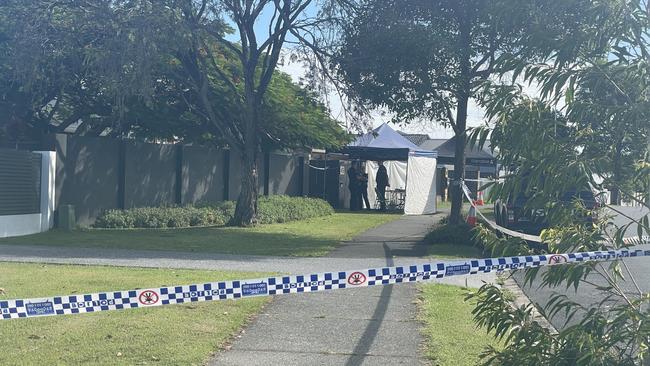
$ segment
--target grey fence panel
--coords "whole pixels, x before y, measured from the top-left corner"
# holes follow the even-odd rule
[[[187,146],[183,148],[182,182],[182,203],[215,202],[224,200],[224,176],[223,172],[224,158],[224,152],[220,150],[191,146]]]
[[[241,186],[241,158],[238,150],[218,150],[195,146],[185,146],[165,144],[154,144],[111,139],[61,135],[56,135],[55,142],[57,154],[56,205],[69,204],[76,206],[77,222],[81,225],[90,225],[105,209],[155,206],[175,204],[188,204],[202,202],[216,202],[226,199],[237,200]],[[303,157],[272,154],[259,154],[258,177],[258,190],[261,195],[266,191],[270,194],[300,195],[309,172],[301,171]]]
[[[229,185],[228,200],[236,200],[240,194],[241,188],[241,160],[240,151],[236,149],[230,149],[230,163],[229,178]]]
[[[57,140],[57,175],[56,179],[58,195],[57,205],[66,204],[74,205],[77,223],[81,225],[89,225],[106,209],[120,208],[119,186],[120,182],[120,142],[114,139],[58,135]]]
[[[292,196],[298,196],[302,194],[302,183],[301,178],[302,176],[300,170],[304,168],[299,162],[300,160],[298,156],[289,155],[271,154],[269,161],[270,165],[269,170],[269,194],[284,194]]]
[[[126,208],[151,206],[170,205],[176,203],[176,182],[177,150],[175,145],[150,144],[127,142],[125,156],[125,182],[124,187]]]
[[[242,167],[241,158],[241,154],[239,150],[234,148],[230,150],[230,160],[229,183],[229,200],[237,200],[241,191]],[[264,154],[260,153],[258,156],[258,192],[260,195],[264,193],[264,173],[265,169],[264,158]]]
[[[40,212],[40,186],[41,164],[41,155],[25,151],[6,150],[2,149],[0,152],[0,215],[10,215],[31,214]]]

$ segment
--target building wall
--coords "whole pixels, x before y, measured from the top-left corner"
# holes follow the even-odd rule
[[[53,225],[56,160],[55,152],[0,151],[0,237],[8,237],[32,234],[49,230]]]
[[[40,212],[40,189],[41,155],[27,151],[7,150],[0,150],[0,215],[11,215],[34,214]]]

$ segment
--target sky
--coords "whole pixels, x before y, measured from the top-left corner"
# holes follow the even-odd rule
[[[397,125],[391,124],[391,127],[410,133],[420,133],[427,134],[432,138],[448,138],[453,137],[454,133],[451,128],[445,128],[438,123],[431,121],[419,120],[421,121],[413,121],[407,124],[403,124]],[[471,99],[468,108],[468,116],[467,123],[468,127],[473,127],[478,126],[483,123],[484,114],[479,106]],[[302,64],[294,62],[295,63],[286,63],[278,69],[290,75],[296,83],[305,75],[305,70]],[[333,93],[328,96],[329,104],[332,116],[339,120],[343,120],[342,104],[340,98]],[[384,123],[389,121],[390,116],[377,110],[372,116],[373,123],[373,127],[377,127]]]
[[[433,138],[451,138],[454,134],[451,128],[444,128],[438,123],[431,121],[414,121],[409,123],[396,126],[392,125],[390,126],[405,132],[429,134]],[[255,32],[259,44],[268,38],[268,25],[271,20],[273,6],[267,6],[264,11],[260,14],[255,25]],[[283,71],[291,76],[294,82],[298,82],[305,74],[305,68],[301,63],[295,62],[289,62],[287,57],[285,63],[279,66],[279,70]],[[478,107],[474,101],[470,100],[468,108],[468,118],[467,123],[468,127],[474,127],[480,125],[483,120],[483,111]],[[328,101],[333,119],[344,120],[341,100],[333,93],[324,98]],[[380,111],[372,113],[373,127],[377,127],[389,120],[390,116]],[[316,14],[318,9],[317,4],[317,0],[304,11],[304,16],[311,17]],[[233,34],[228,37],[230,41],[239,42],[239,34]],[[296,41],[292,36],[287,40]],[[236,29],[235,25],[231,21],[231,26]],[[285,50],[289,51],[286,46]]]

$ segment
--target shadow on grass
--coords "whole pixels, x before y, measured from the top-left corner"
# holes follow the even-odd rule
[[[77,247],[97,249],[122,249],[191,252],[209,252],[227,254],[267,255],[284,256],[311,256],[322,255],[333,249],[339,243],[336,238],[323,237],[285,233],[253,232],[235,228],[190,228],[192,229],[96,230],[84,230],[69,232],[56,230],[46,233],[23,237],[9,238],[1,240],[0,244],[27,245],[61,247]]]
[[[398,216],[404,215],[404,214],[403,210],[390,210],[382,211],[375,209],[368,210],[364,209],[362,210],[352,211],[345,209],[336,209],[335,212],[338,213],[350,214],[379,215],[400,215]]]
[[[172,229],[81,230],[69,232],[58,230],[28,236],[0,239],[0,244],[59,247],[72,247],[98,249],[120,249],[215,253],[245,255],[297,256],[321,256],[326,254],[337,246],[342,241],[348,240],[371,228],[396,219],[400,216],[389,215],[352,215],[343,213],[330,216],[286,223],[258,226],[250,228],[224,227]]]
[[[482,246],[475,240],[474,235],[473,228],[466,224],[453,225],[444,223],[433,228],[425,237],[424,242],[427,246],[427,252],[429,256],[442,259],[461,258],[484,258],[485,254]]]

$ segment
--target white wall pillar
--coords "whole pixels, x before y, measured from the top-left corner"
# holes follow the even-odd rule
[[[56,159],[56,152],[52,151],[35,151],[42,156],[41,162],[41,175],[40,206],[41,218],[40,231],[43,232],[52,228],[54,224],[55,194]]]

